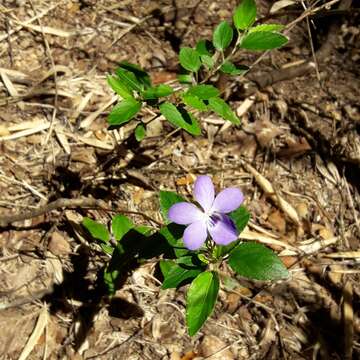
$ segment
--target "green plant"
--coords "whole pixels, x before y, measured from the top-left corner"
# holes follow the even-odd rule
[[[287,43],[288,38],[279,32],[284,28],[279,24],[255,24],[257,10],[255,0],[243,0],[235,10],[233,16],[233,26],[226,21],[222,21],[214,30],[212,40],[199,40],[194,48],[188,47],[181,48],[179,54],[179,62],[184,71],[178,75],[178,80],[181,86],[177,91],[167,84],[152,85],[149,74],[138,66],[127,62],[122,62],[114,75],[108,75],[108,84],[122,98],[112,110],[108,119],[110,126],[115,127],[122,126],[132,120],[136,122],[135,137],[140,142],[146,135],[146,125],[138,114],[145,107],[149,107],[158,114],[152,120],[161,115],[176,128],[180,128],[195,136],[201,135],[201,127],[196,116],[198,112],[214,112],[224,119],[236,125],[240,125],[240,120],[232,110],[229,104],[221,98],[221,93],[213,84],[213,78],[220,73],[236,76],[246,74],[249,68],[244,65],[236,65],[232,60],[240,50],[262,51],[278,48]]]
[[[227,281],[220,269],[223,263],[227,262],[233,271],[243,277],[260,280],[272,280],[287,279],[288,271],[279,258],[270,249],[257,242],[241,242],[241,234],[250,218],[250,214],[242,203],[244,198],[242,192],[235,188],[224,189],[216,197],[211,179],[207,176],[199,176],[194,185],[194,196],[201,208],[187,202],[178,194],[168,191],[160,191],[160,208],[165,224],[158,229],[136,225],[124,215],[116,215],[112,220],[110,233],[106,226],[88,218],[84,219],[82,224],[110,258],[104,269],[103,276],[109,296],[113,295],[119,286],[121,279],[136,266],[147,259],[157,258],[163,277],[162,289],[175,288],[191,283],[187,293],[186,323],[191,336],[196,334],[213,311],[217,298],[221,279]]]

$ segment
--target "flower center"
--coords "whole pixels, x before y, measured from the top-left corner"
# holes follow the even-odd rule
[[[216,226],[217,223],[222,220],[222,218],[221,214],[217,213],[212,213],[208,218],[208,226],[212,227]]]

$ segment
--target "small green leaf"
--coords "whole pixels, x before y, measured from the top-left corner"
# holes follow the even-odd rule
[[[121,125],[127,122],[132,118],[140,111],[142,104],[138,101],[132,98],[128,98],[123,100],[114,107],[108,117],[108,121],[110,125]]]
[[[184,95],[183,93],[182,99],[185,104],[194,108],[201,111],[206,111],[207,109],[207,105],[201,100],[196,96],[186,93]]]
[[[116,241],[120,241],[123,236],[130,230],[135,227],[132,221],[127,217],[123,215],[119,214],[119,215],[114,216],[112,220],[112,233]]]
[[[213,41],[214,47],[218,50],[222,51],[227,48],[230,44],[233,38],[233,28],[229,25],[227,21],[222,21],[216,28],[213,34]]]
[[[123,85],[119,79],[113,76],[109,75],[107,77],[107,81],[110,87],[119,95],[124,99],[129,98],[133,98],[132,93],[132,91],[127,88]]]
[[[145,138],[146,134],[146,129],[144,125],[143,124],[139,124],[135,129],[135,137],[138,142],[142,141]]]
[[[239,119],[232,111],[230,107],[223,99],[219,98],[212,98],[210,99],[209,100],[209,106],[211,110],[212,110],[226,120],[228,120],[234,124],[237,125],[241,124]]]
[[[213,311],[217,299],[219,288],[219,279],[216,272],[203,272],[194,279],[189,288],[187,294],[186,317],[186,321],[190,337],[191,336],[195,335],[202,326]]]
[[[211,85],[207,85],[203,84],[201,85],[197,85],[190,87],[187,93],[188,94],[195,96],[202,100],[209,100],[209,99],[214,97],[219,96],[220,92],[217,88]]]
[[[169,191],[160,191],[159,195],[160,209],[161,214],[164,220],[168,222],[169,224],[170,220],[168,218],[168,212],[171,206],[177,203],[181,202],[185,202],[186,200],[175,192]]]
[[[208,259],[205,255],[206,254],[201,253],[199,254],[198,255],[198,259],[203,263],[208,265],[210,261]]]
[[[106,243],[103,243],[99,245],[101,246],[101,247],[104,252],[105,253],[109,255],[113,255],[112,254],[114,250],[113,246],[105,244]]]
[[[207,55],[201,55],[200,58],[201,61],[203,65],[204,65],[208,68],[210,69],[213,68],[214,64],[214,61],[212,57]]]
[[[250,279],[263,280],[278,280],[287,278],[289,275],[288,271],[280,259],[273,251],[261,244],[254,242],[246,242],[239,245],[231,251],[228,261],[231,268],[237,273],[242,276]]]
[[[229,61],[225,61],[220,68],[220,70],[224,73],[232,75],[238,75],[242,74],[248,70],[249,68],[245,66],[241,66],[240,68],[237,68],[233,63]]]
[[[230,217],[233,221],[239,234],[244,230],[247,224],[250,219],[250,214],[245,206],[242,205],[237,209],[233,211],[229,214]]]
[[[240,47],[244,49],[256,51],[262,51],[269,50],[281,47],[288,42],[288,38],[285,36],[279,33],[263,31],[256,31],[248,34],[243,38],[241,42]]]
[[[170,103],[163,103],[158,107],[161,113],[168,121],[174,125],[183,129],[193,135],[201,135],[201,130],[197,121],[193,116],[193,115],[189,113],[184,109],[178,106],[178,107]]]
[[[106,243],[110,241],[110,235],[105,225],[104,225],[93,220],[89,218],[85,217],[82,222],[82,224],[92,237],[98,240],[102,241]]]
[[[193,49],[188,47],[183,47],[185,48],[181,48],[179,55],[179,59],[181,66],[185,69],[193,72],[197,72],[200,68],[201,64],[198,52],[197,51]]]
[[[121,83],[127,88],[131,90],[139,92],[143,90],[143,85],[136,77],[133,73],[124,69],[120,68],[116,69],[116,74],[120,80]]]
[[[241,30],[245,30],[249,28],[254,22],[256,18],[257,11],[256,6],[256,4],[254,0],[242,0],[240,4],[235,10],[233,17],[234,24],[237,29]]]
[[[178,73],[177,78],[180,83],[188,84],[191,84],[193,80],[193,76],[189,74],[179,74]]]
[[[200,56],[203,55],[212,56],[214,49],[212,43],[208,40],[201,40],[197,42],[196,46],[196,50]]]
[[[173,88],[168,85],[164,84],[160,84],[160,85],[148,88],[141,94],[142,96],[145,100],[152,99],[156,99],[158,98],[167,96],[172,94],[173,92]]]
[[[139,66],[135,64],[130,63],[126,61],[123,61],[119,63],[120,68],[121,68],[133,73],[139,83],[141,83],[145,88],[150,87],[151,87],[151,80],[149,74]]]
[[[115,269],[110,269],[107,267],[104,272],[103,276],[104,282],[110,295],[114,295],[116,291],[116,283],[119,277],[120,273],[120,271]]]
[[[249,33],[261,31],[268,32],[277,32],[282,30],[285,26],[281,24],[260,24],[262,25],[258,25],[249,29]]]
[[[171,268],[166,275],[163,273],[164,277],[164,281],[161,289],[175,288],[182,284],[186,281],[194,278],[200,274],[204,270],[204,266],[196,262],[196,257],[192,256],[188,256],[181,258],[176,262],[172,261]]]

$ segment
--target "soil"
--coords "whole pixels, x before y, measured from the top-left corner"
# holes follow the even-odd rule
[[[330,8],[323,7],[310,18],[311,39],[306,19],[298,20],[287,34],[291,39],[285,47],[265,55],[245,78],[222,79],[221,85],[233,108],[241,118],[242,127],[230,127],[213,114],[201,116],[202,136],[194,137],[172,128],[161,119],[153,123],[146,139],[139,144],[133,140],[131,123],[119,130],[107,130],[107,116],[116,99],[106,83],[106,75],[114,71],[119,61],[125,60],[145,67],[155,83],[174,82],[178,68],[177,52],[181,46],[194,46],[199,38],[211,38],[212,30],[222,19],[230,20],[237,1],[187,0],[156,1],[72,0],[3,0],[0,5],[0,195],[0,357],[4,359],[170,359],[360,359],[359,274],[360,78],[360,14],[358,1],[338,1]],[[290,280],[267,283],[236,278],[231,286],[222,286],[215,312],[196,336],[188,337],[184,321],[186,286],[176,290],[160,290],[156,258],[146,261],[129,274],[111,302],[98,296],[100,271],[108,259],[97,246],[84,237],[79,224],[85,215],[108,224],[112,214],[95,206],[58,207],[34,217],[4,224],[5,217],[43,208],[47,204],[60,199],[95,199],[104,201],[109,208],[134,211],[133,220],[142,224],[150,224],[142,214],[161,222],[157,194],[161,188],[176,191],[190,198],[194,179],[201,174],[211,174],[218,189],[230,186],[242,188],[252,218],[243,238],[263,242],[279,254],[291,273]],[[305,12],[300,2],[271,15],[271,2],[257,1],[260,20],[290,24]],[[240,62],[251,66],[261,54],[243,53]],[[266,179],[273,188],[266,191]],[[153,115],[143,112],[144,120]]]

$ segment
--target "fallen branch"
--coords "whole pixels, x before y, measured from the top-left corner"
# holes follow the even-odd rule
[[[21,221],[28,219],[31,219],[57,209],[64,208],[70,209],[73,208],[98,208],[107,211],[116,212],[120,212],[128,214],[140,215],[145,219],[153,222],[160,226],[162,225],[161,223],[147,215],[140,212],[121,209],[112,209],[108,207],[106,203],[102,200],[90,198],[69,199],[65,198],[60,198],[38,209],[32,210],[26,212],[10,215],[4,216],[0,214],[0,228],[8,227],[10,225],[14,222]]]

